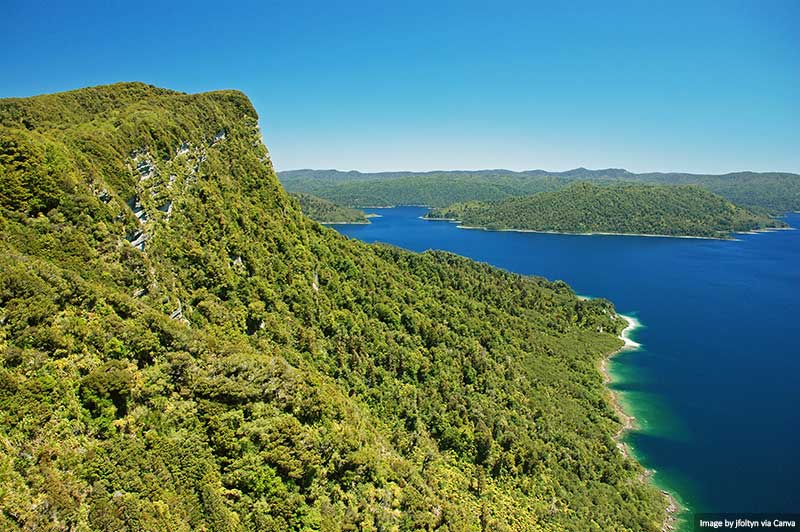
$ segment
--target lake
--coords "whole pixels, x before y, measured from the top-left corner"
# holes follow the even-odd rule
[[[579,294],[611,299],[619,312],[634,316],[643,324],[633,335],[643,348],[623,353],[611,359],[612,387],[619,391],[624,408],[637,418],[638,427],[624,437],[642,464],[655,471],[654,482],[673,493],[690,512],[796,512],[800,507],[800,384],[800,322],[797,311],[800,300],[800,231],[782,231],[738,236],[736,241],[620,236],[588,236],[464,230],[452,223],[420,220],[426,209],[417,206],[366,210],[381,216],[368,225],[334,225],[342,234],[369,242],[380,241],[416,251],[442,249],[518,273],[564,280]],[[785,217],[791,226],[800,227],[800,213]]]

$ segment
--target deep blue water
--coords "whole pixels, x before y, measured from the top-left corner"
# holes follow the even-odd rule
[[[640,461],[656,471],[655,482],[673,492],[691,512],[797,512],[800,508],[800,323],[797,312],[800,301],[800,230],[737,236],[739,241],[613,236],[585,236],[464,230],[451,223],[422,221],[423,208],[368,209],[382,216],[365,225],[334,226],[343,234],[369,242],[378,241],[417,251],[440,248],[522,274],[533,274],[567,281],[579,294],[610,298],[621,313],[635,315],[643,325],[634,335],[644,348],[614,357],[611,370],[625,408],[637,417],[638,428],[625,436]],[[800,227],[800,214],[785,218],[793,227]]]

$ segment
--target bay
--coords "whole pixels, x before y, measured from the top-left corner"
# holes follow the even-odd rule
[[[797,311],[800,300],[800,230],[740,235],[733,241],[601,235],[589,236],[470,230],[459,229],[454,223],[421,220],[426,210],[417,206],[366,210],[379,216],[369,225],[332,226],[343,234],[369,242],[379,241],[416,251],[442,249],[511,271],[567,281],[578,294],[611,299],[621,313],[637,317],[642,326],[633,333],[642,348],[615,356],[610,365],[612,387],[619,392],[622,406],[637,419],[637,426],[624,437],[638,459],[654,472],[654,482],[674,494],[686,510],[684,519],[694,512],[793,512],[800,508],[800,413],[800,322]],[[791,226],[800,226],[800,213],[785,217]]]

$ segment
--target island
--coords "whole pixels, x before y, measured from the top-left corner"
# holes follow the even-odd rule
[[[357,209],[341,206],[329,201],[307,193],[292,193],[290,195],[298,200],[301,210],[305,215],[322,224],[366,224],[370,223],[367,215],[362,211]]]
[[[786,224],[767,215],[756,213],[741,207],[701,187],[694,185],[662,185],[635,183],[608,183],[576,182],[561,190],[492,202],[467,202],[431,210],[425,215],[428,220],[456,220],[465,228],[587,234],[615,234],[720,238],[730,238],[732,233],[762,230],[772,228],[785,228]]]

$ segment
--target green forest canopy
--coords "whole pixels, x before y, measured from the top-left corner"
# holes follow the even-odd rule
[[[133,82],[25,99],[0,100],[0,529],[121,531],[420,530],[659,531],[667,503],[636,462],[620,453],[614,439],[621,426],[598,368],[599,360],[622,345],[617,336],[623,324],[606,300],[579,300],[565,283],[516,275],[443,252],[416,253],[349,240],[305,217],[278,182],[257,127],[257,114],[244,94],[230,90],[190,96]]]
[[[599,184],[611,184],[621,181],[629,181],[658,184],[695,184],[724,197],[735,204],[763,213],[778,214],[800,210],[800,175],[788,173],[766,173],[742,172],[719,175],[709,175],[678,173],[649,173],[635,174],[622,169],[590,170],[579,168],[564,172],[551,172],[540,170],[517,172],[506,170],[365,173],[328,170],[299,170],[280,172],[279,176],[287,190],[313,193],[342,205],[357,207],[368,207],[394,205],[423,205],[431,207],[444,207],[454,203],[470,201],[493,201],[563,188],[575,181],[592,181]]]
[[[656,185],[636,183],[622,183],[599,185],[589,182],[576,182],[561,190],[494,202],[471,202],[456,204],[440,209],[434,209],[427,214],[427,218],[458,220],[465,226],[495,229],[515,229],[577,233],[617,233],[684,236],[729,237],[732,232],[757,230],[769,227],[784,227],[784,223],[737,206],[721,197],[695,185]]]
[[[340,206],[330,201],[305,193],[291,193],[290,195],[298,200],[300,208],[303,214],[320,223],[370,223],[364,212],[360,210],[352,208]]]
[[[337,204],[355,207],[383,207],[401,205],[421,205],[433,207],[443,207],[453,203],[474,200],[497,200],[562,188],[565,182],[561,179],[550,177],[524,177],[495,174],[448,172],[407,175],[402,174],[383,176],[375,178],[368,174],[348,174],[330,177],[330,173],[324,173],[319,177],[315,174],[308,175],[299,170],[298,173],[284,172],[280,173],[281,181],[289,192],[305,192],[327,199]]]

